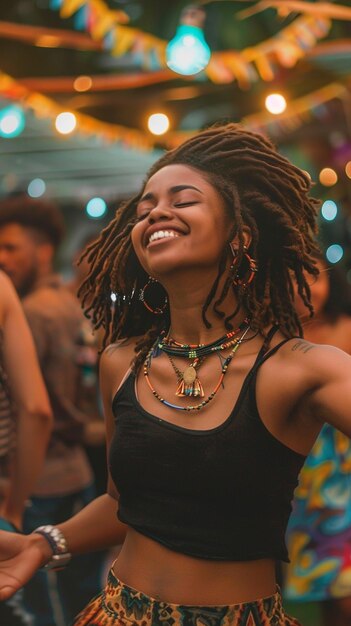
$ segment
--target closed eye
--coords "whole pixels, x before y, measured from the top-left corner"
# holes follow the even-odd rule
[[[142,214],[137,216],[136,220],[136,224],[137,223],[145,219],[149,214],[149,212],[146,212]]]
[[[189,202],[176,203],[173,205],[177,208],[180,208],[189,206],[194,205],[199,203],[196,201],[187,201]]]

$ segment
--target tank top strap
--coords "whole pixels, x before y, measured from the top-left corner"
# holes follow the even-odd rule
[[[279,329],[279,325],[274,325],[269,331],[265,340],[258,353],[254,363],[249,373],[251,375],[260,363],[262,359],[265,355],[267,351],[267,345],[269,348],[269,345],[272,339],[276,333]]]
[[[299,338],[295,336],[286,338],[281,341],[275,346],[269,350],[269,343],[271,339],[280,327],[276,326],[275,325],[274,330],[270,337],[270,332],[267,336],[267,338],[262,347],[258,355],[255,363],[253,369],[255,371],[267,360],[272,356],[284,345],[289,341],[294,338]],[[267,347],[268,344],[268,349]]]

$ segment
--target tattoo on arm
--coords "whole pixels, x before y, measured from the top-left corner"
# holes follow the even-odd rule
[[[293,351],[300,351],[304,353],[306,353],[310,350],[314,348],[315,346],[303,340],[300,340],[295,343],[294,344],[291,349]]]

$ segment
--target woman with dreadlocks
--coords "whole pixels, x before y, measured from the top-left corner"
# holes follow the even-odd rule
[[[319,274],[314,261],[317,251],[314,241],[316,201],[309,197],[309,178],[276,152],[269,140],[231,124],[208,129],[162,157],[151,170],[141,192],[119,210],[115,218],[86,252],[92,268],[81,289],[84,307],[97,328],[104,326],[106,347],[101,360],[101,384],[106,416],[110,476],[108,492],[71,519],[57,527],[41,527],[29,536],[0,535],[0,598],[6,598],[29,579],[35,567],[63,565],[72,553],[124,542],[104,590],[76,619],[75,625],[122,625],[293,626],[298,622],[284,613],[275,580],[275,561],[288,559],[284,536],[298,474],[326,416],[332,424],[350,435],[351,358],[338,349],[306,343],[294,307],[294,282],[307,309],[312,312],[307,276]]]

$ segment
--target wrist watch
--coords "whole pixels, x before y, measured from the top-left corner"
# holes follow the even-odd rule
[[[57,570],[64,568],[68,564],[71,559],[71,555],[68,550],[67,543],[63,533],[59,528],[53,525],[45,525],[37,527],[33,532],[43,536],[49,544],[53,552],[53,554],[49,561],[45,564],[44,569]]]

